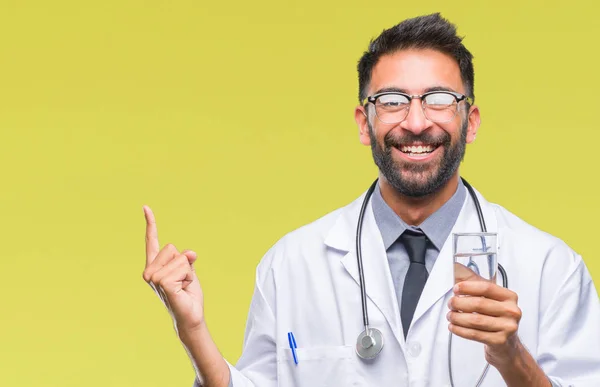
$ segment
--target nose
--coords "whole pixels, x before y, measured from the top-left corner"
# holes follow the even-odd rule
[[[401,122],[400,126],[404,129],[412,132],[417,135],[424,131],[430,127],[431,123],[425,116],[422,110],[421,100],[417,98],[413,98],[411,102],[410,108],[407,116],[404,121]]]

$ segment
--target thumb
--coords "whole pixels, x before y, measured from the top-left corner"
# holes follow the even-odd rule
[[[481,281],[485,279],[479,275],[475,272],[466,266],[460,263],[456,262],[454,264],[454,274],[455,284],[464,281]]]
[[[190,265],[193,265],[197,258],[197,253],[191,250],[183,250],[182,253],[183,254],[188,258],[188,261]]]

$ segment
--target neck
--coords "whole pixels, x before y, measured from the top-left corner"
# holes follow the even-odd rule
[[[401,219],[409,225],[418,226],[452,197],[458,186],[459,175],[458,170],[441,189],[427,196],[415,198],[403,195],[390,185],[388,181],[382,176],[380,176],[380,187],[382,196],[384,200]]]

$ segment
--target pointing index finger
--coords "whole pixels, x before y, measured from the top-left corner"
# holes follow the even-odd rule
[[[149,206],[143,206],[146,222],[146,235],[145,239],[146,243],[146,263],[147,265],[151,263],[159,253],[160,249],[157,232],[157,228],[155,218],[153,213]]]

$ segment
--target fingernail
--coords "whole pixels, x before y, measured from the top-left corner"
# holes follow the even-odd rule
[[[459,286],[457,283],[453,288],[454,293],[458,294],[459,290]]]

